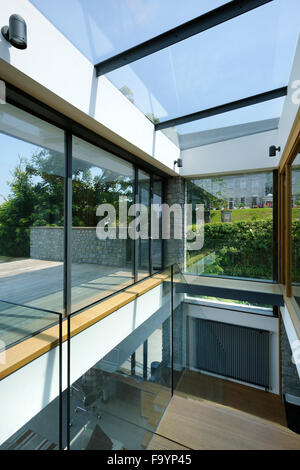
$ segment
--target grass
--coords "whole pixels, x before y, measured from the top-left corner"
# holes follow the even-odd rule
[[[272,214],[273,210],[272,208],[255,208],[251,209],[236,209],[232,210],[232,221],[233,223],[241,221],[247,221],[264,220],[272,218]],[[210,212],[211,216],[211,223],[221,223],[221,210],[213,210]]]
[[[199,298],[204,299],[216,301],[224,303],[229,303],[234,304],[251,306],[267,308],[271,309],[273,307],[270,305],[261,304],[251,303],[247,301],[246,301],[231,299],[226,299],[214,297],[204,296],[195,295],[191,295],[191,297]]]
[[[187,267],[188,267],[194,264],[202,259],[208,255],[213,251],[215,250],[211,249],[205,249],[203,248],[201,252],[194,255],[187,251]]]
[[[292,211],[292,219],[293,221],[300,220],[300,207],[295,207],[297,208],[293,208]]]
[[[19,258],[4,256],[0,256],[0,263],[4,263],[16,261],[24,259],[25,258]]]

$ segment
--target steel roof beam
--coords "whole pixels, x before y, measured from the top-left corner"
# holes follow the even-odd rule
[[[204,110],[194,113],[172,119],[155,124],[155,130],[160,130],[172,127],[194,121],[210,117],[216,115],[231,111],[245,107],[272,100],[281,97],[286,96],[288,91],[288,87],[284,87],[276,89],[270,91],[259,94],[235,101]]]
[[[103,75],[140,59],[186,39],[216,26],[270,2],[274,0],[233,0],[221,6],[187,22],[144,42],[95,65],[97,76]]]

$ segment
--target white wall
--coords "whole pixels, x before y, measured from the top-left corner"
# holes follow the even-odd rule
[[[7,2],[1,1],[0,18],[0,26],[8,24],[9,15],[17,13],[24,17],[28,30],[28,47],[25,51],[14,48],[0,35],[0,77],[96,132],[145,160],[151,163],[172,175],[177,175],[173,170],[173,161],[178,157],[179,149],[160,132],[157,133],[157,145],[154,138],[155,133],[153,124],[104,77],[97,79],[94,67],[31,3],[26,0],[11,0]]]
[[[300,98],[300,39],[299,39],[291,74],[288,86],[288,94],[286,99],[281,118],[279,124],[279,130],[276,143],[277,146],[281,146],[281,151],[278,157],[278,163],[283,152],[292,127],[299,108]],[[297,101],[294,101],[296,97]]]
[[[194,148],[182,151],[183,167],[180,172],[182,176],[191,177],[220,174],[233,173],[237,173],[249,171],[257,171],[276,168],[277,164],[274,158],[269,158],[269,148],[277,139],[277,130],[257,134],[243,137]]]
[[[200,318],[215,321],[220,321],[224,323],[232,324],[265,330],[270,332],[270,361],[269,365],[270,375],[270,391],[275,394],[279,394],[279,349],[278,326],[278,319],[273,317],[244,313],[235,311],[223,310],[219,308],[205,307],[207,306],[191,304],[185,301],[187,315],[193,318]],[[190,350],[190,364],[193,368],[193,357],[194,349],[191,337]]]
[[[58,394],[59,388],[59,359],[58,348],[56,348],[36,359],[4,379],[0,383],[0,444],[8,438],[53,400]],[[163,292],[164,288],[161,284],[118,310],[82,332],[71,339],[71,383],[75,381],[122,341],[131,333],[162,307],[169,304],[171,294]],[[63,343],[63,390],[67,385],[67,356],[66,343]],[[176,297],[175,307],[182,297]]]
[[[168,168],[173,169],[173,163],[180,155],[180,151],[171,140],[166,137],[161,131],[155,132],[153,124],[143,115],[139,109],[135,106],[103,76],[98,78],[98,88],[101,92],[96,93],[94,118],[103,124],[108,128],[113,130],[117,135],[132,142],[139,148],[148,154],[154,157],[154,159],[164,163]],[[153,159],[151,163],[155,164]]]

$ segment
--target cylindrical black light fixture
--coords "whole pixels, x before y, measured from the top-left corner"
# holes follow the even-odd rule
[[[280,146],[278,147],[274,146],[270,146],[269,151],[269,157],[275,157],[277,152],[280,152],[281,151],[281,147]]]
[[[177,165],[179,169],[180,168],[184,165],[183,164],[182,159],[180,158],[178,158],[178,159],[174,161],[174,166]]]
[[[14,14],[9,17],[9,26],[4,26],[1,28],[1,32],[4,38],[13,46],[19,49],[27,49],[27,26],[25,21],[20,15]]]

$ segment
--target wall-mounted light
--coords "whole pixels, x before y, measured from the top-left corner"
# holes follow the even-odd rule
[[[9,26],[4,26],[1,28],[1,32],[4,38],[13,46],[19,49],[27,49],[27,28],[25,20],[19,15],[14,14],[9,17]]]
[[[177,164],[178,168],[181,168],[183,165],[182,159],[180,158],[178,158],[178,159],[174,161],[174,166],[176,166]]]
[[[281,151],[281,147],[280,146],[278,147],[274,146],[270,146],[269,151],[269,157],[275,157],[277,152],[280,152]]]

